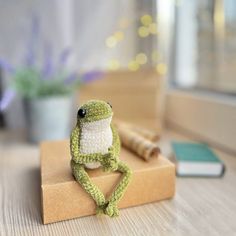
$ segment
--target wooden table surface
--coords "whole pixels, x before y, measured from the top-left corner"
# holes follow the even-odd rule
[[[45,225],[42,224],[40,208],[40,189],[39,150],[36,146],[30,145],[24,142],[20,134],[12,134],[1,131],[0,134],[0,205],[0,235],[107,235],[236,235],[236,157],[225,154],[218,150],[214,150],[226,164],[226,173],[224,177],[219,179],[203,178],[177,178],[177,183],[176,194],[173,199],[131,208],[122,210],[121,209],[119,218],[111,219],[107,217],[102,217],[98,218],[94,216],[87,217]],[[168,140],[172,139],[179,140],[185,139],[184,137],[167,130],[160,143],[164,153],[169,152],[168,148]]]

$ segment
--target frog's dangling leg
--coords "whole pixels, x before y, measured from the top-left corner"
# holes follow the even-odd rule
[[[127,187],[128,187],[129,181],[130,183],[132,173],[129,167],[125,164],[121,162],[119,162],[117,171],[119,171],[124,174],[122,179],[110,197],[108,201],[108,204],[105,210],[105,213],[111,217],[114,217],[119,215],[119,211],[117,205],[117,204],[124,194]]]
[[[105,198],[103,194],[96,185],[92,183],[89,177],[89,176],[85,170],[84,165],[78,164],[76,164],[72,159],[71,164],[71,165],[74,177],[75,177],[76,181],[78,181],[84,189],[93,199],[96,203],[97,205],[96,214],[100,214],[104,213],[104,210],[107,204]]]

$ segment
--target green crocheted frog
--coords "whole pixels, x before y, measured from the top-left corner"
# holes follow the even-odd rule
[[[71,165],[72,171],[75,178],[85,190],[94,200],[97,206],[96,213],[99,214],[105,214],[111,217],[118,216],[119,212],[117,205],[118,202],[122,197],[131,179],[131,171],[128,166],[119,160],[120,146],[120,142],[118,134],[111,122],[113,114],[111,105],[107,102],[96,100],[91,100],[81,106],[77,114],[77,123],[71,134],[70,144],[71,158],[72,156]],[[93,169],[102,167],[103,171],[109,171],[107,172],[118,171],[123,173],[123,177],[107,201],[104,195],[96,185],[91,180],[85,169]]]

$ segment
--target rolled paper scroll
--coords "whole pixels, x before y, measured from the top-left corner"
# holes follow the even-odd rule
[[[153,142],[157,142],[160,138],[160,136],[156,133],[150,130],[140,127],[133,125],[129,126],[131,127],[131,129],[145,138]]]
[[[118,125],[117,128],[120,138],[122,145],[126,147],[128,149],[132,151],[142,158],[146,161],[154,157],[157,157],[160,152],[160,150],[158,146],[157,145],[131,129],[124,125]]]
[[[127,129],[131,130],[139,134],[143,137],[153,142],[157,142],[160,138],[159,134],[158,134],[155,132],[145,128],[135,125],[118,120],[116,120],[115,123],[118,127],[121,126],[127,127]]]

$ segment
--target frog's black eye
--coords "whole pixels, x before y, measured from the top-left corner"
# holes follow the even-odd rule
[[[86,110],[82,108],[81,107],[78,111],[77,115],[78,119],[80,116],[80,118],[84,118],[86,114]]]
[[[108,102],[107,103],[112,109],[112,105]]]

